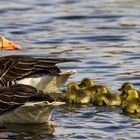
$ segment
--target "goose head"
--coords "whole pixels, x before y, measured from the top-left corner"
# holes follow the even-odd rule
[[[0,36],[0,50],[11,50],[20,49],[21,48],[20,45],[14,43],[8,40],[1,35]]]

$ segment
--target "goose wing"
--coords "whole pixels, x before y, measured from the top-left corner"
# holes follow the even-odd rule
[[[33,87],[28,85],[18,84],[16,85],[14,85],[0,89],[0,114],[7,111],[18,107],[28,102],[35,101],[45,101],[52,102],[55,100],[52,97],[45,93],[45,94],[41,91],[36,89],[36,88]]]
[[[20,79],[25,78],[33,74],[44,71],[49,74],[55,75],[58,76],[60,72],[60,68],[56,66],[56,64],[64,62],[78,61],[79,60],[71,59],[65,59],[61,58],[57,59],[47,58],[35,58],[28,56],[10,55],[12,56],[8,56],[2,57],[0,59],[0,82],[2,87],[5,86],[11,85],[12,82]]]

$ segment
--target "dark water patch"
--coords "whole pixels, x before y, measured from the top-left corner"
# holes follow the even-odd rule
[[[17,27],[13,26],[12,26],[8,25],[10,26],[0,27],[0,30],[4,30],[5,32],[5,29],[17,29]]]
[[[51,28],[48,28],[41,26],[37,28],[31,28],[26,31],[28,32],[32,32],[30,33],[39,32],[47,32],[45,33],[55,30]]]
[[[36,1],[35,6],[46,7],[44,8],[49,7],[53,5],[53,6],[55,5],[50,3],[52,2],[46,2],[48,1],[44,2],[43,2],[39,1],[41,2],[37,2]]]
[[[50,19],[46,18],[48,19],[44,18],[36,21],[32,21],[32,24],[42,24],[40,25],[44,24],[49,24],[55,22],[49,18]],[[47,26],[48,25],[46,25],[46,26]]]
[[[107,132],[115,132],[122,131],[122,129],[127,129],[129,127],[127,126],[122,125],[118,126],[111,126],[107,127],[97,128],[97,129]]]
[[[91,112],[83,112],[82,115],[81,119],[82,118],[93,118],[96,114],[97,113]]]
[[[79,129],[83,129],[84,127],[85,126],[77,125],[67,125],[66,127],[66,125],[63,127],[70,129],[68,128]]]
[[[123,60],[140,60],[140,56],[134,56],[136,57],[131,57],[120,59]]]
[[[93,73],[98,74],[102,74],[106,75],[104,74],[109,73],[109,71],[105,71],[103,68],[101,72],[101,70],[97,70],[93,69],[95,71]]]
[[[98,65],[103,64],[104,65],[108,63],[101,61],[95,61],[93,60],[89,61],[89,60],[85,63],[88,64],[100,64]]]
[[[126,56],[129,58],[134,57],[135,58],[136,57],[140,57],[140,53],[137,51],[134,53],[135,52],[128,54],[123,55]],[[134,46],[127,46],[124,48],[129,49],[135,48],[134,49],[138,47]],[[124,59],[121,60],[125,60],[125,56]]]
[[[110,69],[117,68],[121,67],[116,65],[106,66],[95,65],[93,66],[89,66],[86,68],[93,68],[98,70],[99,69]]]
[[[39,45],[44,44],[61,44],[63,42],[63,38],[62,40],[60,39],[56,40],[50,41],[34,41],[33,44],[41,44]]]
[[[78,139],[84,139],[84,140],[89,138],[83,135],[74,135],[76,136],[72,136],[71,138]]]
[[[67,42],[63,44],[77,44],[77,45],[82,43],[79,41],[65,41]]]
[[[117,122],[121,124],[119,125],[123,124],[127,126],[127,124],[130,124],[134,121],[128,118],[125,118]]]
[[[88,138],[91,138],[91,140],[98,140],[102,139],[102,136],[97,136],[102,134],[99,134],[95,132],[94,134],[94,132],[89,135],[88,133]]]
[[[80,2],[81,1],[69,0],[67,1],[63,1],[59,3],[63,4],[75,4]]]
[[[0,14],[3,14],[7,12],[7,9],[0,9]]]
[[[131,51],[123,50],[119,51],[121,50],[116,50],[112,51],[108,51],[107,53],[112,54],[125,54],[134,53]]]
[[[22,27],[20,28],[32,26],[30,24],[25,22],[26,23],[10,23],[9,25],[9,23],[4,26],[7,27],[7,26],[11,28],[15,28]]]
[[[140,76],[134,76],[132,77],[125,77],[115,78],[116,81],[131,81],[140,80]]]
[[[135,86],[139,86],[140,88],[140,82],[138,80],[138,84],[136,81],[134,84]]]
[[[33,9],[32,7],[24,8],[20,8],[22,7],[18,8],[10,8],[6,9],[8,12],[13,11],[17,11],[26,12]]]
[[[136,30],[140,29],[139,27],[135,28],[137,27],[119,27],[115,26],[117,27],[111,26],[113,27],[97,27],[97,29],[102,30],[122,30],[120,31],[125,30]]]
[[[84,40],[97,42],[98,41],[124,41],[129,40],[125,37],[127,36],[119,35],[109,35],[101,36],[103,35],[99,36],[86,36],[82,37],[84,36],[72,38],[70,39],[75,40]]]
[[[22,34],[27,34],[29,32],[23,31],[10,31],[11,34],[19,35]]]
[[[129,137],[134,140],[139,140],[140,139],[140,135],[139,137],[137,136],[133,136],[135,137]]]
[[[74,20],[87,19],[101,19],[114,18],[120,18],[124,16],[120,15],[93,15],[95,16],[91,15],[71,15],[67,16],[63,16],[55,17],[55,19],[59,19],[63,20],[61,19],[66,20]]]

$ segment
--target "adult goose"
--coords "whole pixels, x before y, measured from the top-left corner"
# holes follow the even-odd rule
[[[20,49],[21,48],[20,45],[14,43],[8,40],[1,35],[0,36],[0,50],[11,50]]]
[[[56,58],[58,59],[52,58],[34,58],[30,56],[24,56],[26,55],[21,56],[17,55],[10,55],[12,56],[8,56],[0,57],[0,87],[7,87],[14,84],[24,84],[33,86],[40,90],[41,90],[44,92],[50,93],[54,93],[59,92],[59,88],[66,82],[70,75],[74,74],[77,71],[73,70],[68,71],[64,72],[61,72],[60,68],[57,66],[56,65],[56,64],[66,62],[77,61],[79,61],[74,59]]]
[[[0,89],[0,124],[11,123],[51,123],[51,115],[54,108],[56,106],[64,104],[64,102],[57,102],[51,97],[46,92],[46,94],[39,90],[29,85],[18,84],[16,85],[12,85],[8,87],[3,87],[5,88]]]

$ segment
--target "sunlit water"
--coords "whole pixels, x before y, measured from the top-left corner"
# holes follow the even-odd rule
[[[96,83],[108,85],[114,92],[119,88],[123,82],[129,81],[133,83],[138,90],[140,87],[140,44],[140,0],[41,0],[6,0],[4,1],[0,1],[0,34],[13,41],[18,43],[22,46],[23,50],[17,51],[0,51],[1,56],[5,55],[18,54],[38,55],[56,57],[78,58],[83,61],[80,63],[70,63],[61,65],[62,70],[71,69],[75,69],[79,72],[68,80],[77,82],[86,77],[91,77]],[[3,139],[45,139],[62,139],[91,139],[112,140],[140,139],[140,119],[134,119],[127,116],[123,115],[120,108],[100,108],[90,105],[88,106],[76,106],[56,108],[52,116],[53,122],[53,126],[49,127],[44,124],[40,125],[7,125],[1,128],[0,138]]]

